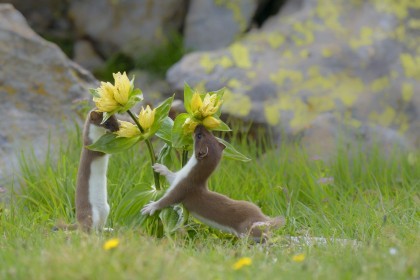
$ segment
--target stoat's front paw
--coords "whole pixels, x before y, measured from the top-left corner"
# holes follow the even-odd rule
[[[166,176],[170,174],[171,173],[168,168],[164,165],[163,164],[155,163],[153,166],[154,171],[164,176]]]
[[[141,213],[143,215],[153,215],[158,210],[158,203],[153,201],[151,201],[142,208]]]

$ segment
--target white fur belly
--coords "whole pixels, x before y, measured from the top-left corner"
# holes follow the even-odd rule
[[[171,191],[182,179],[186,178],[193,168],[197,163],[197,158],[196,160],[195,155],[193,155],[187,163],[182,169],[175,173],[175,178],[172,183],[167,192]]]
[[[192,216],[196,218],[200,221],[209,226],[220,230],[226,232],[239,236],[238,232],[232,228],[227,226],[221,225],[215,222],[202,217],[199,215],[193,212],[190,212]]]
[[[93,228],[101,229],[105,225],[109,212],[110,208],[107,201],[107,177],[106,177],[109,155],[105,155],[95,159],[91,164],[91,169],[89,183],[89,201],[92,208],[92,212]]]

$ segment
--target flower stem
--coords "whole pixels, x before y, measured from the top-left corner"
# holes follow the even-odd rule
[[[146,146],[147,146],[151,161],[151,166],[153,166],[156,162],[156,158],[154,150],[151,142],[149,139],[145,139]],[[156,190],[160,190],[160,187],[159,174],[153,170],[153,168],[152,168],[154,179]],[[137,119],[135,115],[129,110],[127,112],[136,124],[142,134],[144,131]]]

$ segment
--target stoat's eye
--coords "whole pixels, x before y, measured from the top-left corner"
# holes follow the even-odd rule
[[[199,133],[196,135],[197,139],[201,139],[202,138],[202,134],[200,133]]]

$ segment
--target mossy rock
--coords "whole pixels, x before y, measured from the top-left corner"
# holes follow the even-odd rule
[[[186,56],[168,71],[167,78],[174,89],[181,90],[185,81],[199,89],[211,90],[226,87],[225,102],[223,108],[225,114],[270,126],[279,134],[283,132],[292,136],[302,135],[320,115],[332,114],[339,124],[357,131],[366,126],[377,127],[376,131],[380,133],[382,127],[391,130],[404,139],[403,146],[420,147],[420,95],[415,93],[420,91],[420,48],[418,44],[420,1],[385,1],[381,0],[353,1],[303,0],[302,8],[287,16],[282,13],[265,23],[262,29],[253,31],[227,48],[215,51],[194,53]]]

